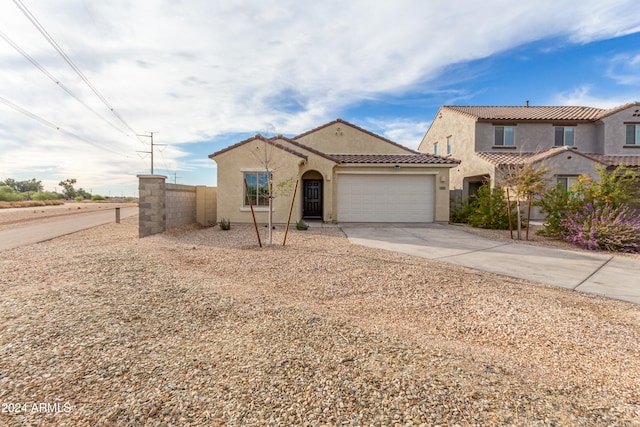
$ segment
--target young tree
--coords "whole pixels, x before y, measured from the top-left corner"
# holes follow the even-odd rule
[[[522,217],[522,212],[521,201],[527,202],[528,208],[528,219],[530,215],[530,209],[534,198],[542,193],[545,189],[549,180],[546,176],[550,170],[540,167],[536,167],[531,163],[509,165],[502,168],[501,180],[504,186],[513,189],[515,193],[516,202],[517,224],[517,239],[521,241]]]

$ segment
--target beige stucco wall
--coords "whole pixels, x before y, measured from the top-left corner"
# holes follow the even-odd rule
[[[478,122],[476,136],[476,151],[495,152],[534,152],[546,150],[555,147],[555,123],[519,123],[515,126],[515,147],[506,147],[494,146],[495,132],[495,127],[494,123],[484,122]],[[584,152],[595,152],[596,148],[596,132],[594,124],[590,123],[580,123],[575,126],[575,147]]]
[[[301,143],[324,153],[339,154],[406,154],[410,152],[407,148],[391,144],[389,142],[355,128],[343,122],[338,122],[322,128],[296,139]]]
[[[418,150],[419,152],[434,154],[434,142],[439,144],[439,155],[446,155],[447,137],[451,137],[452,148],[451,157],[461,161],[459,165],[449,169],[449,182],[451,190],[458,190],[464,193],[465,198],[468,194],[468,190],[465,186],[464,177],[480,176],[493,174],[493,167],[475,155],[476,124],[475,119],[446,109],[440,109],[420,144]]]
[[[270,164],[273,174],[274,195],[273,204],[273,222],[277,224],[285,224],[289,214],[295,181],[300,179],[296,193],[291,216],[292,223],[299,220],[302,215],[303,186],[301,178],[307,172],[316,172],[323,177],[323,220],[332,221],[333,203],[332,183],[334,162],[278,138],[277,143],[307,156],[306,161],[304,158],[259,140],[254,140],[232,150],[220,154],[216,157],[218,180],[217,205],[217,220],[224,218],[234,223],[253,223],[250,208],[243,206],[243,172],[264,171],[265,167],[263,161],[266,143],[270,159]],[[268,207],[254,207],[256,221],[261,224],[268,223]]]
[[[633,146],[625,145],[626,141],[626,128],[625,123],[631,123],[640,124],[640,106],[633,106],[602,119],[603,126],[602,133],[604,150],[604,154],[609,155],[640,155],[640,143]]]

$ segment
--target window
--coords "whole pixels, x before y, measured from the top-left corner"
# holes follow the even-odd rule
[[[576,176],[558,176],[557,179],[557,183],[561,185],[565,190],[571,190],[572,186],[577,185],[578,181],[578,177]]]
[[[249,206],[249,197],[253,206],[269,206],[269,174],[266,172],[244,172],[243,177],[246,181],[249,192],[247,195],[247,188],[243,186],[244,189],[243,194],[243,202],[244,206]]]
[[[574,146],[574,142],[575,128],[573,127],[555,127],[555,146]]]
[[[452,137],[450,136],[448,136],[446,140],[447,140],[447,155],[450,155],[452,152]]]
[[[640,145],[640,124],[626,124],[626,145]]]
[[[515,126],[495,126],[495,137],[494,146],[514,146],[515,142]]]
[[[434,155],[438,155],[438,142],[435,142],[434,145]]]

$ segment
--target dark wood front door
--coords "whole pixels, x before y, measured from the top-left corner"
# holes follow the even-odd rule
[[[317,180],[304,180],[304,190],[303,213],[303,217],[310,218],[322,218],[322,180]]]

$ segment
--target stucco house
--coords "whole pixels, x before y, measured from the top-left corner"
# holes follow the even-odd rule
[[[294,183],[299,182],[295,196],[291,218],[295,222],[301,218],[335,222],[446,222],[449,218],[449,169],[458,165],[458,160],[417,152],[343,120],[338,119],[292,138],[280,135],[269,138],[257,135],[209,155],[217,164],[217,219],[225,218],[234,223],[252,223],[249,201],[253,205],[257,221],[267,223],[269,177],[271,173],[273,190],[273,219],[275,223],[286,223],[289,214]]]
[[[640,103],[631,103],[610,109],[575,106],[530,106],[528,102],[525,106],[444,106],[440,108],[417,149],[422,153],[451,156],[462,161],[451,170],[450,183],[453,195],[465,198],[475,193],[483,182],[490,181],[493,187],[500,178],[500,170],[513,164],[532,163],[548,169],[551,182],[569,186],[583,173],[597,178],[596,166],[611,168],[621,165],[640,168]]]

